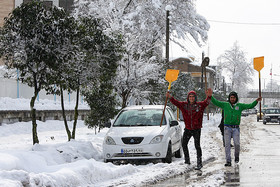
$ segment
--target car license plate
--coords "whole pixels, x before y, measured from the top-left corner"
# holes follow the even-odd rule
[[[137,148],[132,148],[130,149],[121,149],[121,153],[142,153],[143,151],[143,149]]]

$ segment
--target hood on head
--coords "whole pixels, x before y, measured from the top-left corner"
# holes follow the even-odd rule
[[[189,102],[189,95],[192,95],[190,94],[195,95],[195,102],[197,102],[197,96],[196,92],[192,90],[192,91],[189,92],[187,98],[188,104]]]
[[[230,98],[231,96],[235,96],[236,98],[236,102],[234,104],[238,102],[238,94],[236,92],[232,91],[232,93],[231,91],[228,97],[228,102],[230,102]]]

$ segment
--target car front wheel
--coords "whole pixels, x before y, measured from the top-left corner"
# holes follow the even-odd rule
[[[169,143],[167,151],[166,157],[161,160],[165,163],[171,163],[172,161],[172,148],[170,143]]]

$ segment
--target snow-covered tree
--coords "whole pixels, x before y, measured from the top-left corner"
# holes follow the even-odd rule
[[[114,91],[114,79],[116,75],[116,71],[118,66],[118,62],[121,58],[123,50],[122,46],[123,42],[121,36],[119,35],[112,38],[104,34],[103,29],[99,21],[90,16],[81,18],[81,22],[82,28],[87,28],[82,32],[85,37],[81,37],[85,40],[81,42],[81,49],[85,55],[83,59],[82,63],[87,64],[83,67],[87,67],[80,75],[84,75],[85,79],[81,76],[78,79],[84,84],[83,91],[84,96],[85,94],[85,99],[90,106],[91,110],[85,121],[86,125],[91,128],[102,127],[103,124],[107,122],[115,116],[117,111],[117,104]]]
[[[48,78],[47,83],[49,84],[48,93],[57,94],[61,96],[61,102],[62,112],[66,133],[67,133],[68,141],[71,139],[75,139],[75,133],[77,120],[78,116],[79,86],[79,78],[76,77],[80,74],[83,64],[84,63],[80,63],[82,59],[80,49],[79,42],[81,38],[78,31],[78,24],[77,20],[73,17],[68,15],[64,10],[54,7],[51,9],[49,9],[53,18],[53,22],[49,30],[49,38],[52,42],[51,45],[48,45],[51,51],[57,52],[52,55],[53,65],[50,67],[53,72]],[[74,118],[73,128],[72,133],[68,126],[65,112],[63,92],[65,89],[69,92],[73,91],[77,91],[76,104]]]
[[[190,74],[186,73],[184,73],[180,72],[176,81],[175,80],[173,84],[172,82],[172,95],[177,99],[181,101],[186,101],[187,99],[187,95],[189,91],[194,90],[194,89],[196,86],[196,84]]]
[[[271,78],[265,86],[265,90],[267,91],[274,92],[279,92],[280,90],[280,86],[276,80],[272,79]]]
[[[187,101],[187,96],[189,91],[194,90],[196,84],[190,74],[186,73],[182,73],[180,72],[176,81],[172,82],[171,94],[178,100],[181,101]],[[169,106],[173,107],[175,106],[169,103],[170,104]]]
[[[7,19],[0,35],[1,56],[4,56],[6,65],[10,68],[15,68],[19,69],[20,75],[20,80],[34,88],[34,95],[31,99],[30,105],[32,113],[33,137],[34,144],[39,142],[36,131],[36,114],[34,106],[35,100],[40,90],[44,89],[49,93],[61,95],[61,103],[66,132],[69,140],[75,138],[76,125],[78,117],[78,105],[80,88],[85,95],[90,106],[96,104],[95,100],[90,100],[86,96],[91,96],[92,89],[94,89],[94,94],[101,93],[103,94],[92,95],[100,100],[112,99],[111,103],[103,102],[102,106],[96,105],[97,108],[101,106],[101,109],[95,111],[99,118],[107,120],[113,117],[113,114],[116,107],[114,94],[112,94],[113,88],[113,80],[115,76],[118,61],[121,56],[123,42],[119,35],[113,39],[103,33],[103,29],[98,20],[90,16],[75,19],[74,17],[68,15],[63,9],[59,9],[55,7],[46,9],[38,2],[32,2],[27,4],[23,4],[12,12],[11,16]],[[69,92],[76,91],[76,102],[73,129],[71,133],[67,123],[64,107],[63,90]],[[87,124],[93,126],[105,120],[96,120],[94,124]]]
[[[107,120],[113,117],[110,113],[111,109],[113,112],[115,108],[115,99],[112,95],[112,80],[114,79],[118,60],[120,59],[121,44],[122,44],[121,40],[116,40],[112,39],[103,33],[103,30],[98,20],[90,16],[75,19],[71,22],[67,22],[68,18],[61,19],[65,23],[59,28],[69,34],[60,38],[67,38],[70,42],[66,43],[62,41],[59,46],[65,46],[64,50],[73,55],[72,58],[61,58],[61,59],[56,69],[56,74],[54,75],[55,85],[60,87],[59,91],[61,96],[62,109],[65,126],[68,137],[68,140],[75,139],[76,127],[78,116],[78,109],[79,97],[81,90],[92,111],[88,117],[91,118],[94,113],[101,119],[106,118]],[[72,133],[68,126],[64,110],[63,91],[71,92],[76,90],[76,105],[74,111],[74,120]],[[98,101],[103,100],[104,96],[106,99],[113,98],[110,104],[103,102],[102,108],[93,98],[97,98]],[[90,127],[94,126],[102,121],[96,118],[89,124],[87,119],[84,123]],[[103,113],[97,112],[101,110]],[[101,109],[97,110],[99,106]],[[92,97],[91,94],[95,94]]]
[[[246,86],[247,84],[252,82],[252,76],[254,71],[253,68],[253,63],[249,63],[247,59],[246,58],[246,54],[241,48],[238,44],[237,40],[229,50],[226,50],[223,54],[218,57],[218,65],[223,69],[225,74],[226,74],[225,77],[229,77],[232,91],[233,90],[241,93],[243,91],[241,90],[246,90]]]
[[[61,33],[57,29],[59,24],[63,24],[60,19],[60,10],[56,8],[50,8],[46,9],[40,2],[30,2],[32,3],[23,4],[12,11],[8,18],[5,18],[5,22],[1,32],[1,40],[0,42],[1,54],[4,58],[4,61],[8,68],[15,68],[19,70],[19,80],[28,85],[34,88],[34,93],[31,99],[30,103],[32,123],[33,144],[40,142],[37,135],[36,110],[34,107],[35,100],[39,92],[43,89],[50,91],[52,88],[51,82],[53,81],[52,76],[56,73],[55,68],[62,58],[71,58],[72,53],[68,53],[59,47],[60,42],[59,37]]]
[[[148,94],[153,94],[154,90],[147,90],[146,84],[157,82],[158,78],[162,80],[158,83],[164,82],[163,77],[165,70],[163,70],[163,63],[165,62],[162,56],[166,33],[166,11],[170,10],[170,20],[171,24],[170,31],[171,36],[170,39],[180,45],[179,39],[185,39],[190,34],[199,45],[207,39],[207,31],[209,28],[207,21],[201,16],[196,13],[195,6],[193,1],[180,0],[176,0],[169,4],[167,1],[161,0],[145,1],[141,0],[129,1],[119,0],[121,1],[98,0],[94,1],[86,0],[78,0],[76,4],[75,15],[84,15],[82,16],[92,15],[104,20],[107,32],[117,32],[122,34],[124,39],[126,52],[122,60],[119,64],[115,86],[117,92],[122,101],[122,108],[129,104],[131,98],[152,98]]]

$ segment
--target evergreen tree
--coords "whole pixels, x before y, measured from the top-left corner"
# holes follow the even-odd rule
[[[39,92],[43,89],[51,91],[53,86],[51,84],[53,81],[52,77],[56,72],[55,70],[61,58],[71,58],[71,53],[66,52],[56,46],[59,44],[60,32],[57,32],[57,26],[62,23],[58,15],[62,12],[55,8],[49,8],[47,9],[39,2],[32,1],[31,3],[22,4],[22,5],[14,9],[7,19],[5,17],[5,22],[1,34],[1,54],[4,58],[4,61],[8,68],[15,68],[19,70],[19,80],[31,87],[34,87],[34,93],[31,99],[30,103],[32,122],[32,128],[33,144],[40,143],[37,134],[36,113],[36,109],[34,108],[35,100]]]
[[[119,35],[111,33],[111,36],[106,35],[103,31],[102,24],[101,26],[100,21],[89,16],[90,17],[82,17],[80,26],[82,35],[84,36],[80,43],[82,50],[84,54],[83,63],[86,63],[86,68],[82,74],[83,76],[85,73],[86,80],[84,80],[83,89],[83,94],[85,95],[85,99],[89,105],[91,110],[84,123],[90,128],[95,128],[95,129],[99,126],[101,129],[103,124],[107,122],[115,116],[117,112],[117,105],[116,96],[114,90],[114,80],[116,75],[116,71],[118,66],[118,61],[122,58],[123,49],[122,45],[123,45],[122,37]]]

